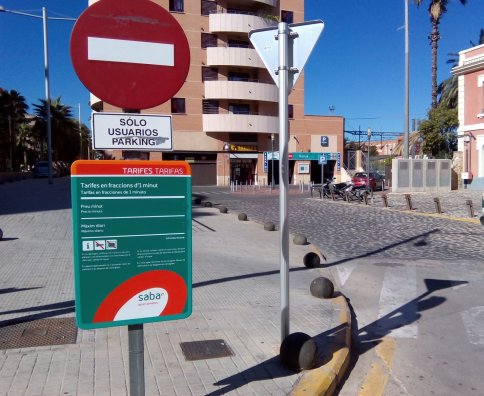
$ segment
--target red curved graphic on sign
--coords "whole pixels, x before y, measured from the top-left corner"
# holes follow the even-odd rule
[[[138,293],[151,288],[163,288],[168,292],[169,298],[166,306],[160,316],[165,316],[179,314],[183,313],[187,300],[188,291],[184,279],[178,274],[174,272],[165,270],[154,270],[134,276],[118,286],[103,300],[96,312],[93,319],[94,323],[113,321],[116,315],[123,305]]]

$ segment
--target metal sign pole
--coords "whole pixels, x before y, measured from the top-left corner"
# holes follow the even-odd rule
[[[280,156],[279,160],[280,174],[280,252],[281,310],[281,343],[289,334],[289,250],[288,246],[289,242],[289,228],[287,212],[288,210],[288,175],[289,171],[288,148],[289,135],[288,126],[288,96],[289,74],[289,58],[288,54],[289,36],[290,31],[286,22],[279,22],[278,27],[279,55],[279,65],[278,69],[279,85],[279,148]]]
[[[135,325],[128,325],[129,360],[129,369],[130,391],[131,396],[145,396],[144,360],[144,337],[143,324],[137,324]]]

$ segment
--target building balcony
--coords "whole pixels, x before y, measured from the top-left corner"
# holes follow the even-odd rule
[[[232,66],[258,68],[265,68],[265,66],[257,53],[255,49],[238,47],[207,47],[207,66]]]
[[[279,128],[278,117],[274,116],[267,116],[255,114],[203,114],[203,132],[225,132],[258,133],[270,133],[279,134]]]
[[[278,102],[278,87],[274,84],[262,83],[255,81],[205,81],[204,86],[204,91],[205,99],[227,99],[248,100],[272,102]]]
[[[244,33],[249,33],[251,30],[277,26],[277,21],[270,18],[266,18],[248,13],[214,13],[209,15],[209,29],[211,33],[223,32]]]

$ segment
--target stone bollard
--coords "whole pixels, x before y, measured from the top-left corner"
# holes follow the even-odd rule
[[[300,332],[289,334],[282,342],[280,349],[280,356],[282,363],[291,369],[297,372],[313,368],[315,364],[318,353],[317,343],[307,334]]]
[[[248,219],[247,214],[243,213],[240,213],[238,216],[238,220],[243,221],[247,221]]]
[[[410,194],[405,194],[405,196],[407,207],[408,210],[411,211],[413,210],[412,199]]]
[[[472,200],[466,200],[467,210],[468,208],[468,214],[470,218],[474,218],[474,211],[473,204]]]
[[[267,222],[265,223],[264,224],[264,230],[269,231],[275,231],[275,224],[271,222]]]
[[[228,211],[227,207],[223,206],[222,205],[219,209],[220,213],[228,213]]]
[[[388,208],[388,198],[387,194],[383,194],[382,196],[383,202],[385,208]]]
[[[212,207],[213,206],[211,202],[208,201],[204,203],[204,207]]]
[[[314,268],[319,266],[321,261],[319,255],[313,252],[309,252],[304,256],[303,261],[304,265],[309,268]]]
[[[438,214],[442,214],[442,210],[441,205],[440,198],[436,197],[433,198],[434,202],[436,211]]]
[[[307,243],[307,238],[305,236],[301,235],[297,234],[299,235],[295,235],[293,239],[293,243],[296,245],[306,245]]]
[[[311,295],[318,298],[332,298],[334,293],[334,286],[332,282],[327,278],[323,277],[319,277],[314,279],[311,283],[310,288]]]

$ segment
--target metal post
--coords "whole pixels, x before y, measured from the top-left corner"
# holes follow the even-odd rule
[[[42,8],[43,24],[44,52],[44,59],[45,81],[46,110],[47,139],[48,151],[47,155],[48,159],[48,183],[51,184],[53,183],[52,174],[52,147],[51,124],[51,110],[50,108],[51,104],[50,93],[49,72],[48,49],[48,41],[47,18],[47,12],[45,7]]]
[[[274,134],[271,134],[271,153],[272,151],[271,158],[271,193],[274,187],[274,141],[275,137]]]
[[[403,157],[408,160],[409,156],[409,28],[408,5],[408,0],[405,0],[405,63],[404,82],[405,86],[404,103],[404,146]]]
[[[81,115],[81,107],[79,102],[78,105],[78,116],[79,116],[78,121],[80,140],[80,159],[83,159],[83,149],[82,134]]]
[[[321,165],[321,184],[323,187],[324,183],[324,163],[322,160]]]
[[[372,132],[370,128],[368,128],[367,133],[368,141],[367,160],[367,187],[369,194],[370,192],[371,199],[373,199],[372,188],[371,190],[370,179],[370,143]]]
[[[288,107],[289,65],[289,53],[288,48],[290,31],[286,22],[281,22],[278,24],[279,60],[278,74],[279,80],[279,156],[280,193],[279,197],[280,205],[280,249],[281,313],[281,343],[289,334],[289,244],[288,203],[288,177],[289,171],[288,148],[289,135],[288,126]]]
[[[135,325],[128,325],[129,358],[130,396],[144,396],[145,394],[144,362],[144,343],[143,324],[137,324]]]

